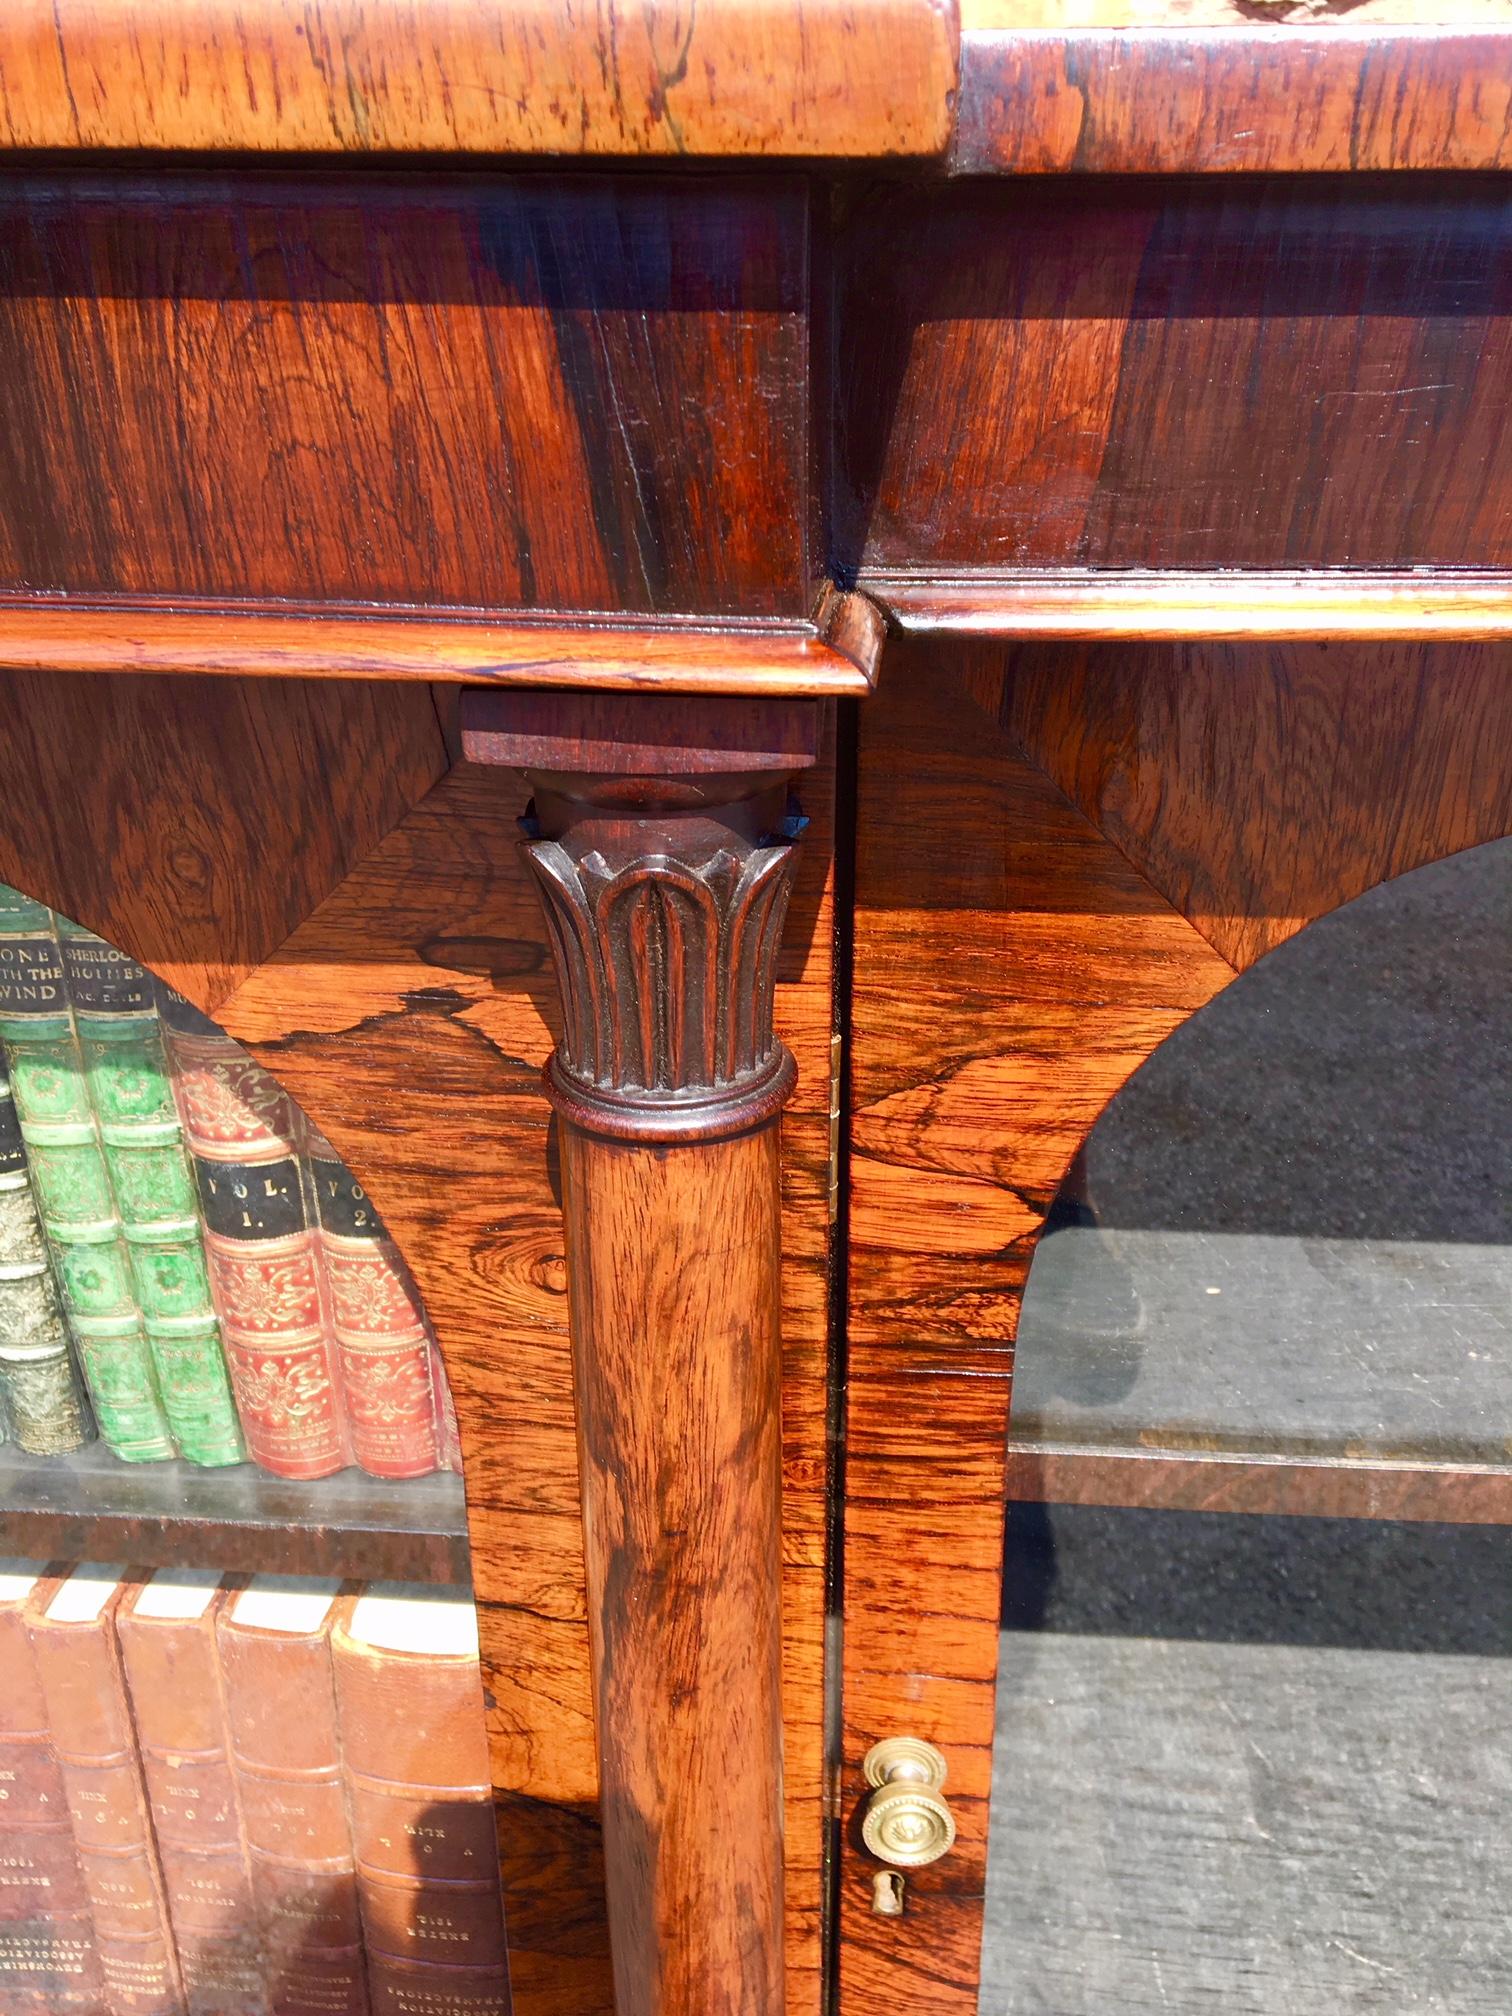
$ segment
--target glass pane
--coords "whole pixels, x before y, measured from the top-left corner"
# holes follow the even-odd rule
[[[1011,1507],[984,1954],[982,2016],[1205,2016],[1294,2016],[1311,2009],[1334,2016],[1498,2016],[1512,2004],[1512,1744],[1512,1554],[1506,1529],[1023,1505]]]
[[[419,1293],[365,1193],[334,1149],[270,1075],[211,1020],[101,938],[14,891],[0,886],[0,1426],[26,1454],[64,1455],[98,1438],[119,1463],[183,1462],[213,1468],[249,1463],[287,1480],[319,1480],[351,1467],[394,1481],[461,1469],[455,1421],[441,1360]]]
[[[1318,922],[1254,967],[1163,1045],[1102,1116],[1056,1209],[1032,1270],[1020,1327],[1012,1426],[1013,1442],[1501,1463],[1512,1449],[1512,842],[1497,842],[1401,877]]]

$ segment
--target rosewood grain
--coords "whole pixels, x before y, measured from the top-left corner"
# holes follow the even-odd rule
[[[1019,645],[1008,654],[1002,716],[1011,736],[1234,966],[1243,968],[1315,918],[1375,885],[1432,860],[1512,833],[1512,647],[1504,644],[1221,644]]]
[[[1016,750],[968,692],[997,701],[1002,655],[968,643],[913,640],[894,646],[880,693],[861,713],[850,1124],[848,1389],[846,1400],[843,1843],[840,1873],[839,2009],[849,2016],[897,2006],[935,2016],[976,2011],[1001,1575],[1001,1529],[1013,1331],[1035,1239],[1071,1156],[1108,1098],[1159,1041],[1233,977],[1230,968]],[[888,1920],[871,1912],[873,1871],[853,1823],[864,1791],[859,1762],[872,1742],[897,1732],[923,1736],[945,1752],[958,1843],[940,1863],[908,1874],[906,1915]]]
[[[1512,561],[1512,188],[1502,177],[1409,176],[958,182],[928,190],[878,182],[856,195],[840,233],[836,556],[842,569],[935,575],[1050,569],[1194,571],[1445,568],[1506,570]]]
[[[784,2007],[782,1896],[780,1171],[775,1127],[797,1069],[773,1028],[774,987],[800,823],[785,811],[787,774],[814,763],[819,719],[811,703],[464,694],[462,744],[469,757],[522,769],[533,790],[523,847],[543,905],[562,1005],[562,1030],[545,1079],[561,1123],[563,1194],[610,1938],[619,2016],[765,2016]]]
[[[72,598],[0,595],[0,659],[14,668],[53,671],[180,673],[240,677],[519,684],[605,691],[863,697],[873,688],[880,655],[882,617],[858,595],[834,596],[825,604],[822,625],[767,621],[716,628],[687,623],[565,625],[442,609],[346,610],[315,606],[296,612],[279,603],[194,606],[119,599],[89,605]]]
[[[1076,25],[1041,29],[1011,26],[968,33],[962,39],[960,111],[950,153],[951,166],[960,173],[1166,173],[1170,172],[1488,170],[1512,167],[1512,18],[1494,5],[1488,10],[1464,7],[1459,21],[1428,27],[1347,19],[1281,26],[1229,9],[1226,25],[1192,22],[1118,29]]]
[[[670,0],[608,0],[589,8],[547,0],[407,0],[383,8],[352,0],[214,0],[11,0],[0,36],[0,143],[11,147],[389,153],[841,156],[932,153],[948,137],[958,54],[955,7],[944,0],[745,0],[685,8]]]
[[[209,682],[163,677],[58,676],[0,671],[0,876],[95,929],[211,1010],[275,949],[431,788],[448,766],[445,745],[427,689],[227,678]]]
[[[773,1127],[711,1144],[655,1150],[599,1139],[568,1125],[562,1137],[569,1289],[582,1451],[585,1541],[617,2016],[779,2016],[782,2009],[782,1736],[780,1686],[780,1360],[778,1308],[778,1143]]]
[[[162,173],[13,175],[0,186],[0,587],[54,593],[453,605],[472,612],[544,608],[607,613],[809,617],[814,566],[807,555],[806,197],[791,180],[491,176],[192,176]]]

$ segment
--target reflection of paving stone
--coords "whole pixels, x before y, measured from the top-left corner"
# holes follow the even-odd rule
[[[983,1997],[984,2016],[1311,2016],[1507,2016],[1512,1995],[1512,1536],[1501,1531],[1018,1506],[1009,1558]],[[1097,1219],[1076,1210],[1045,1247],[1025,1300],[1015,1405],[1056,1437],[1126,1441],[1161,1425],[1233,1443],[1414,1447],[1493,1455],[1512,1434],[1512,843],[1497,843],[1391,883],[1282,947],[1171,1039],[1117,1100],[1089,1142],[1082,1184]]]
[[[1497,1530],[1017,1507],[1007,1570],[1019,1617],[1044,1627],[1004,1632],[982,2003],[983,2016],[1208,2016],[1365,2016],[1503,2016],[1512,2005],[1512,1742],[1512,1612],[1512,1536]]]

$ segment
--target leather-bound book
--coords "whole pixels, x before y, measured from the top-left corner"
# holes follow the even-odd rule
[[[340,1389],[330,1308],[307,1169],[297,1151],[297,1120],[286,1094],[246,1053],[184,998],[162,988],[159,999],[178,1102],[198,1184],[213,1295],[246,1444],[256,1463],[279,1476],[310,1480],[340,1470],[352,1460]]]
[[[370,1474],[401,1479],[434,1471],[440,1464],[440,1418],[435,1376],[441,1370],[419,1294],[368,1196],[329,1142],[305,1120],[305,1137],[316,1202],[318,1225],[354,1458]]]
[[[84,1562],[56,1586],[39,1587],[24,1609],[90,1906],[108,2016],[186,2016],[115,1624],[119,1603],[139,1586],[140,1578],[119,1567]]]
[[[351,1842],[342,1779],[330,1642],[331,1627],[342,1585],[335,1581],[260,1575],[229,1599],[218,1615],[217,1630],[232,1755],[249,1854],[271,2016],[366,2016],[369,2009]]]
[[[496,1834],[473,1604],[457,1590],[376,1584],[344,1603],[332,1639],[343,1752],[374,2016],[505,2016],[509,2006]]]
[[[266,2016],[262,1964],[236,1789],[231,1766],[216,1644],[216,1617],[233,1592],[214,1571],[161,1569],[124,1596],[117,1611],[117,1624],[186,2003],[191,2016]]]
[[[0,2008],[10,2016],[98,2016],[104,2006],[89,1903],[74,1842],[61,1771],[49,1734],[48,1717],[24,1614],[28,1602],[49,1600],[62,1578],[42,1563],[0,1559],[0,1834]]]
[[[56,929],[93,1113],[124,1238],[133,1286],[169,1427],[185,1460],[208,1467],[239,1463],[245,1455],[209,1292],[196,1191],[171,1085],[151,976],[139,964],[92,932],[58,915]]]

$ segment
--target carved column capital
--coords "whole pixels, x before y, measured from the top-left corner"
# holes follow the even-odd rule
[[[769,790],[727,807],[606,809],[539,788],[524,849],[546,909],[565,1022],[560,1045],[546,1071],[552,1101],[573,1123],[613,1136],[646,1140],[712,1139],[759,1124],[777,1112],[793,1086],[794,1060],[772,1031],[776,967],[795,865],[795,841],[803,821]]]
[[[793,1087],[794,1060],[772,1030],[776,969],[803,819],[789,795],[789,778],[814,762],[818,708],[810,701],[515,692],[464,696],[464,750],[476,760],[518,768],[533,790],[523,849],[545,909],[563,1013],[563,1037],[545,1072],[549,1095],[562,1116],[594,1134],[649,1143],[717,1140],[773,1120]]]

